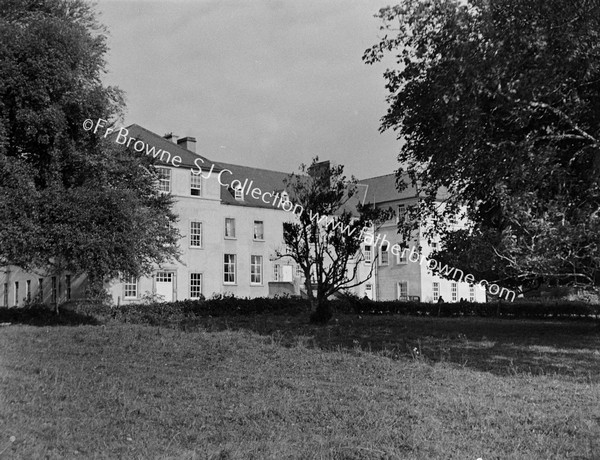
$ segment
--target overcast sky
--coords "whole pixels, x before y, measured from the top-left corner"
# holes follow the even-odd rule
[[[361,61],[363,51],[377,41],[379,21],[372,16],[386,3],[375,0],[263,0],[129,1],[99,0],[96,7],[100,19],[110,30],[107,84],[116,85],[125,91],[127,100],[126,124],[136,123],[161,135],[171,131],[180,136],[194,136],[197,140],[197,151],[212,160],[290,172],[316,155],[345,165],[347,173],[362,178],[391,173],[396,169],[399,144],[393,133],[378,133],[380,119],[386,110],[383,65],[368,66]]]

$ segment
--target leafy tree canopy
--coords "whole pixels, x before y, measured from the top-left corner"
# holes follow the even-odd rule
[[[385,72],[389,108],[382,120],[381,130],[393,129],[404,142],[400,150],[398,179],[405,170],[423,198],[413,212],[420,219],[431,219],[433,232],[440,233],[446,241],[445,258],[470,273],[475,261],[480,274],[495,272],[496,280],[524,286],[541,281],[590,285],[599,282],[600,246],[600,4],[599,0],[468,0],[405,0],[401,5],[380,9],[378,16],[382,21],[383,38],[364,53],[366,63],[381,61],[389,52],[397,63]],[[458,212],[472,223],[468,230],[455,235],[447,217]],[[448,190],[442,207],[434,196],[441,190]]]
[[[83,128],[83,120],[103,118],[114,124],[119,120],[124,105],[121,91],[116,88],[102,86],[101,77],[105,69],[106,29],[97,23],[91,6],[83,0],[0,0],[0,265],[12,264],[28,269],[85,273],[95,282],[124,273],[139,275],[149,271],[154,263],[176,256],[177,232],[168,225],[176,219],[171,210],[171,198],[156,191],[153,166],[141,156],[117,149],[115,144]]]

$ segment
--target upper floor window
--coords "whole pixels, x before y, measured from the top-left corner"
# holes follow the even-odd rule
[[[190,194],[193,196],[201,196],[202,194],[202,178],[200,174],[198,175],[194,174],[194,172],[191,172],[190,181]]]
[[[371,247],[370,245],[366,245],[364,249],[364,259],[365,263],[371,263],[372,257],[371,251]]]
[[[405,204],[399,204],[397,210],[397,214],[396,219],[397,223],[404,222],[406,221],[407,212]]]
[[[389,258],[388,245],[387,243],[383,243],[380,249],[381,253],[380,258],[380,265],[388,265],[389,263]]]
[[[400,248],[397,253],[397,258],[396,263],[399,264],[407,264],[407,258],[408,248],[405,247],[400,243],[397,244],[401,247]]]
[[[243,189],[241,185],[238,185],[238,186],[234,188],[234,195],[236,200],[243,200]]]
[[[256,240],[264,240],[264,222],[255,220],[254,223],[253,234],[253,238]]]
[[[200,248],[202,247],[202,222],[191,222],[190,233],[190,246]]]
[[[156,169],[158,177],[158,187],[159,191],[166,192],[171,192],[171,169],[162,167],[157,167]]]
[[[225,237],[228,238],[235,238],[236,234],[235,233],[235,219],[233,218],[225,218]]]

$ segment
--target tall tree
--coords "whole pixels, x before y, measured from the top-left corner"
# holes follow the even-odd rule
[[[402,5],[380,9],[378,16],[382,21],[383,39],[364,53],[366,63],[381,61],[387,53],[394,53],[396,65],[385,72],[389,108],[382,120],[381,130],[394,129],[404,141],[398,158],[401,165],[398,178],[406,170],[423,197],[413,216],[434,221],[433,232],[440,233],[447,242],[445,256],[457,263],[473,263],[468,253],[479,247],[478,268],[481,273],[495,272],[497,280],[522,286],[545,282],[593,285],[599,282],[600,252],[600,0],[496,0],[405,0]],[[468,230],[456,235],[447,218],[457,212],[472,223]],[[449,191],[443,207],[436,203],[436,192],[445,189]]]
[[[371,278],[374,262],[367,274],[361,274],[360,267],[364,257],[360,247],[364,237],[363,230],[390,217],[391,210],[377,209],[369,205],[363,206],[357,194],[358,190],[356,178],[347,178],[344,174],[342,165],[330,166],[329,162],[319,163],[316,157],[310,166],[301,165],[299,174],[291,174],[286,184],[288,192],[295,205],[303,207],[296,221],[284,224],[284,238],[285,248],[278,251],[277,257],[291,257],[301,268],[304,274],[306,291],[312,307],[311,321],[317,323],[327,323],[332,316],[328,298],[337,292],[359,286]]]
[[[149,271],[153,263],[177,256],[177,232],[168,225],[177,219],[171,210],[171,197],[157,193],[152,163],[145,158],[117,148],[111,141],[84,129],[83,121],[102,119],[117,123],[122,112],[123,102],[121,91],[116,88],[103,86],[101,79],[105,67],[106,29],[97,23],[92,8],[84,0],[0,0],[0,265],[13,264],[24,268],[58,272],[66,270],[77,273],[86,273],[94,286],[101,286],[104,280],[122,273],[140,275]]]

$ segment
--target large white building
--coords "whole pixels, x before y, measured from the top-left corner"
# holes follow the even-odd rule
[[[284,181],[290,173],[214,162],[196,153],[196,140],[190,136],[178,140],[175,136],[162,137],[137,125],[127,127],[127,137],[142,140],[163,162],[160,172],[159,188],[175,197],[175,211],[179,218],[181,260],[156,267],[152,276],[139,279],[127,278],[113,281],[107,286],[114,304],[134,303],[150,297],[167,301],[195,298],[217,294],[232,294],[238,297],[262,297],[285,293],[300,295],[304,292],[302,273],[291,258],[275,259],[275,252],[283,245],[283,223],[295,220],[294,204],[287,200]],[[485,290],[464,282],[445,280],[432,275],[425,264],[411,261],[409,254],[393,254],[393,244],[401,242],[397,233],[397,218],[402,218],[404,208],[419,199],[411,188],[399,194],[395,186],[395,174],[361,180],[362,199],[377,206],[392,207],[398,211],[398,216],[375,229],[375,233],[386,237],[387,245],[380,240],[363,246],[365,261],[361,262],[360,277],[372,271],[373,277],[354,290],[358,294],[375,300],[418,299],[426,302],[437,301],[441,295],[449,303],[462,298],[473,301],[485,301]],[[85,277],[67,273],[50,275],[23,271],[15,267],[0,268],[0,306],[21,306],[36,299],[53,305],[85,296]],[[429,249],[419,232],[414,241],[424,247],[425,253]]]

